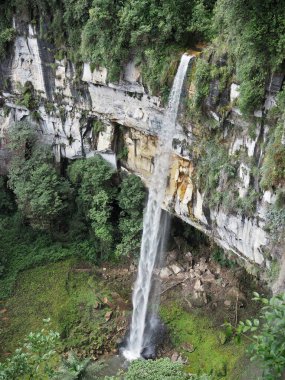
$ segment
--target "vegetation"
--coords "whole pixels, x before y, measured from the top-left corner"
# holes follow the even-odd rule
[[[214,380],[231,379],[233,371],[239,359],[243,356],[244,350],[244,344],[238,346],[232,342],[227,343],[225,336],[221,329],[215,328],[214,323],[206,317],[201,315],[193,310],[190,314],[186,311],[177,303],[172,303],[164,306],[161,311],[162,317],[170,331],[171,340],[174,346],[182,355],[188,359],[187,370],[191,373],[205,373],[211,376]]]
[[[18,281],[13,294],[5,301],[4,306],[6,310],[5,317],[9,319],[8,325],[4,320],[0,319],[0,338],[1,342],[0,355],[2,360],[5,353],[14,351],[29,332],[41,329],[43,319],[51,318],[51,328],[59,332],[61,340],[59,352],[66,351],[72,351],[82,357],[91,357],[105,350],[115,349],[115,341],[110,339],[117,331],[120,312],[113,311],[113,318],[106,324],[105,314],[112,311],[106,301],[115,305],[114,292],[109,289],[108,284],[95,274],[95,267],[73,257],[59,262],[46,264],[35,268],[26,270],[18,275]]]
[[[53,156],[50,147],[43,146],[37,143],[37,138],[36,131],[28,124],[24,122],[17,122],[9,131],[10,147],[14,153],[10,164],[9,173],[9,185],[15,194],[18,208],[35,228],[51,230],[51,226],[63,216],[67,208],[67,202],[71,194],[71,190],[67,181],[59,177],[53,165]]]
[[[0,5],[0,54],[0,58],[5,57],[7,50],[8,43],[12,41],[15,35],[15,31],[12,27],[11,21],[12,15],[12,11],[10,7],[6,5],[8,5],[9,4],[5,2],[1,4]]]
[[[277,3],[272,0],[265,1],[261,7],[257,0],[246,4],[241,0],[181,0],[177,1],[131,0],[116,1],[112,0],[63,0],[59,1],[33,0],[6,0],[1,4],[0,31],[0,55],[4,54],[7,43],[13,39],[14,33],[11,22],[13,6],[17,13],[27,13],[40,31],[41,37],[56,45],[56,56],[66,54],[76,62],[89,61],[93,67],[104,66],[108,68],[109,80],[118,80],[123,64],[133,57],[137,65],[142,67],[144,80],[153,93],[165,96],[171,83],[179,55],[197,42],[211,42],[228,56],[228,63],[223,67],[213,67],[203,60],[198,59],[197,68],[197,85],[208,77],[207,64],[212,72],[211,77],[218,77],[222,86],[224,71],[234,72],[237,80],[241,83],[239,105],[242,112],[248,115],[261,106],[264,99],[267,82],[272,74],[282,68],[285,46],[284,6],[282,2]],[[202,86],[196,99],[196,103],[199,107],[208,91],[208,84]],[[45,27],[48,22],[52,27]]]
[[[166,379],[173,380],[211,380],[211,378],[206,375],[196,376],[198,375],[190,375],[184,372],[182,364],[170,362],[172,361],[166,357],[162,359],[154,360],[155,361],[149,360],[138,360],[131,362],[127,372],[123,375],[125,380],[143,380],[147,379],[156,380]],[[105,380],[118,380],[123,377],[119,376],[117,377],[105,378]]]
[[[261,6],[259,1],[252,1],[245,4],[242,0],[219,0],[215,9],[215,26],[217,31],[220,35],[223,42],[226,43],[230,53],[233,54],[236,64],[236,75],[241,84],[240,88],[241,96],[239,102],[239,106],[243,112],[247,114],[260,107],[265,94],[266,81],[274,71],[278,70],[283,61],[285,44],[284,35],[284,14],[285,10],[282,3],[277,4],[273,1],[265,1]]]
[[[285,9],[283,1],[199,0],[3,0],[0,6],[0,59],[4,58],[16,34],[12,24],[13,15],[25,15],[24,19],[32,23],[56,59],[70,58],[75,64],[78,78],[84,60],[90,62],[93,70],[103,65],[108,68],[108,81],[118,81],[125,63],[131,60],[141,69],[143,81],[151,94],[160,96],[166,102],[182,51],[188,51],[199,42],[208,43],[207,47],[196,61],[191,77],[197,90],[189,108],[197,122],[201,121],[205,103],[216,109],[219,118],[202,131],[193,147],[193,158],[198,164],[196,185],[203,190],[209,207],[221,207],[250,216],[255,212],[259,188],[276,192],[277,202],[268,208],[268,230],[273,241],[280,243],[284,236],[284,196],[285,158],[284,135],[284,91],[279,94],[277,107],[268,112],[263,108],[266,92],[271,85],[274,73],[284,71],[285,36]],[[111,313],[109,304],[101,300],[107,295],[111,299],[111,293],[102,289],[91,267],[85,273],[76,272],[77,261],[97,263],[138,254],[142,229],[142,216],[145,194],[142,182],[135,176],[122,176],[98,156],[69,163],[66,172],[61,174],[50,147],[40,143],[38,132],[33,124],[22,121],[14,124],[7,137],[13,154],[7,177],[0,177],[0,299],[9,298],[7,305],[13,314],[13,321],[5,330],[4,346],[11,350],[16,347],[15,332],[23,336],[24,330],[39,328],[39,318],[52,314],[54,326],[60,333],[63,349],[85,350],[85,356],[101,352],[110,331],[117,327],[115,321],[106,326],[106,312]],[[230,375],[243,349],[216,332],[209,321],[199,315],[189,315],[177,305],[162,309],[162,315],[170,330],[174,346],[183,348],[184,343],[195,345],[194,352],[182,352],[190,359],[188,371],[208,373],[197,377],[186,374],[181,366],[164,359],[153,361],[137,361],[131,364],[124,378],[183,379],[223,379]],[[284,340],[285,296],[276,296],[269,301],[256,295],[256,299],[264,304],[260,320],[241,322],[235,332],[236,336],[253,331],[251,351],[254,358],[263,363],[265,380],[281,379],[285,365]],[[244,157],[240,153],[231,156],[223,138],[225,117],[236,102],[241,111],[251,122],[248,132],[251,139],[255,138],[256,123],[253,117],[254,110],[261,110],[261,140],[265,122],[270,123],[269,142],[264,146],[265,156],[263,162],[250,162],[250,184],[245,198],[240,197],[236,180],[238,168]],[[60,337],[54,330],[29,334],[23,346],[4,364],[0,364],[0,379],[35,378],[48,378],[54,375],[59,356],[54,349]],[[34,119],[38,119],[39,100],[32,84],[27,81],[19,90],[18,104],[30,109]],[[81,363],[73,356],[66,361],[66,367],[73,369],[74,376],[79,376],[87,362]],[[212,257],[224,267],[234,267],[233,262],[216,249]],[[240,96],[234,103],[230,103],[229,86],[233,81],[240,85]],[[105,126],[98,119],[92,125],[93,135],[102,132]],[[122,149],[117,158],[125,160],[129,151]],[[67,116],[62,106],[58,111],[63,122]],[[47,113],[53,110],[52,104],[46,104]],[[113,341],[108,343],[110,349],[114,348]],[[14,288],[17,277],[20,283]]]
[[[118,196],[118,203],[121,210],[119,224],[119,228],[121,239],[121,241],[116,250],[116,255],[119,256],[134,253],[134,254],[139,252],[140,246],[142,227],[142,219],[141,217],[143,210],[145,195],[141,180],[136,175],[129,175],[124,178],[120,187],[120,192]]]
[[[263,366],[263,379],[268,380],[276,380],[281,379],[285,369],[284,327],[285,321],[285,294],[281,294],[273,297],[269,300],[260,296],[258,293],[254,293],[254,299],[262,303],[263,307],[261,311],[260,319],[248,320],[244,322],[240,322],[237,328],[233,329],[231,325],[227,324],[227,328],[229,333],[235,332],[238,339],[247,332],[254,332],[253,336],[249,336],[251,343],[249,350],[252,356],[250,360],[257,360]]]
[[[282,139],[284,131],[284,126],[281,122],[275,129],[273,133],[267,146],[264,161],[262,168],[262,173],[261,186],[265,189],[276,188],[280,183],[280,185],[284,184],[285,172],[285,146],[282,142]]]
[[[67,170],[67,177],[60,176],[54,162],[51,148],[39,143],[37,132],[33,126],[25,122],[18,122],[9,131],[9,145],[13,152],[13,157],[9,167],[8,179],[0,177],[0,209],[1,213],[0,230],[1,253],[0,264],[0,279],[1,287],[0,298],[8,296],[19,271],[43,263],[56,261],[72,256],[88,259],[93,262],[110,259],[118,259],[122,256],[138,253],[142,226],[142,213],[145,191],[140,179],[134,176],[126,176],[121,180],[113,168],[100,157],[96,156],[87,160],[78,160],[70,165]]]
[[[111,253],[114,246],[113,222],[111,216],[117,191],[113,181],[116,172],[101,158],[96,156],[87,160],[79,160],[75,162],[69,167],[68,174],[70,180],[75,189],[75,219],[73,220],[71,233],[78,236],[86,234],[86,231],[90,231],[89,237],[94,240],[94,244],[97,248],[96,250],[102,259],[106,259]],[[93,261],[96,257],[89,257]]]
[[[135,58],[136,64],[142,66],[144,71],[144,80],[156,94],[167,94],[167,88],[171,82],[180,52],[186,49],[199,39],[207,39],[211,36],[210,27],[213,8],[215,1],[191,0],[191,2],[184,0],[175,1],[171,0],[163,1],[143,0],[125,0],[120,2],[112,0],[82,0],[78,1],[72,0],[50,1],[44,0],[13,0],[12,4],[6,0],[3,5],[5,12],[9,5],[15,7],[18,13],[24,12],[28,13],[31,20],[36,24],[41,33],[41,37],[56,45],[56,54],[63,51],[76,62],[84,60],[91,62],[93,68],[100,66],[108,67],[108,76],[110,80],[118,80],[123,64],[131,58]],[[11,12],[4,17],[11,22]],[[6,34],[3,38],[3,45],[8,39]],[[50,23],[52,28],[46,28],[46,22]]]
[[[43,330],[33,333],[32,331],[27,337],[22,347],[16,349],[15,354],[4,363],[0,363],[0,380],[16,380],[20,378],[25,379],[23,378],[35,379],[40,378],[44,380],[52,378],[55,374],[54,364],[51,364],[53,358],[57,359],[57,354],[55,349],[59,344],[59,334],[52,330],[41,329]]]

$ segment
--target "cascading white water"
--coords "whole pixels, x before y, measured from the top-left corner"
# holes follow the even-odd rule
[[[142,240],[138,272],[132,299],[133,303],[133,311],[130,334],[127,346],[122,354],[129,360],[133,360],[141,357],[141,353],[144,345],[144,334],[146,322],[148,303],[152,282],[153,271],[161,240],[163,240],[163,231],[161,231],[161,215],[162,211],[161,207],[164,199],[169,170],[172,145],[172,141],[174,136],[181,93],[189,62],[191,57],[184,54],[181,59],[171,92],[167,109],[159,136],[159,143],[149,190],[149,194],[148,201],[144,216]]]

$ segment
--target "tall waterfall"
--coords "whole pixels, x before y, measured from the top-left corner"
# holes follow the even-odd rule
[[[157,154],[155,159],[154,170],[151,179],[148,201],[144,216],[143,228],[143,232],[138,272],[132,299],[133,305],[133,311],[130,334],[127,346],[123,354],[129,360],[133,360],[139,358],[144,347],[146,321],[148,309],[148,304],[152,283],[152,278],[154,266],[162,244],[164,239],[164,232],[161,224],[162,204],[163,203],[169,170],[172,146],[172,142],[175,132],[176,122],[181,93],[189,62],[191,57],[187,55],[183,55],[180,62],[170,95],[169,101],[160,133]]]

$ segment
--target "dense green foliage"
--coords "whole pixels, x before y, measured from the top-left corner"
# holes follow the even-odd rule
[[[142,228],[142,219],[141,217],[143,209],[145,195],[142,182],[136,175],[129,175],[124,178],[121,184],[118,200],[119,206],[121,210],[119,224],[119,229],[121,236],[121,243],[117,247],[116,254],[119,256],[139,252]]]
[[[200,29],[199,19],[204,18],[208,21],[208,10],[202,1],[190,1],[181,0],[177,1],[169,0],[163,1],[143,0],[145,1],[131,0],[123,1],[119,2],[111,0],[97,0],[92,2],[92,7],[89,12],[90,16],[83,30],[82,39],[82,49],[84,53],[83,57],[89,60],[96,65],[104,65],[110,69],[110,78],[117,78],[120,72],[123,63],[129,59],[131,54],[134,54],[138,62],[144,62],[148,65],[149,59],[153,59],[160,51],[173,44],[183,47],[193,39],[195,33],[202,35],[205,29],[205,25]],[[159,81],[153,80],[153,85],[158,85]],[[167,57],[166,53],[163,57]]]
[[[105,161],[98,156],[85,160],[79,160],[75,162],[69,167],[68,174],[70,180],[75,189],[75,214],[72,223],[70,232],[79,238],[85,235],[88,230],[91,232],[91,237],[95,238],[97,250],[101,258],[108,258],[114,248],[113,223],[111,219],[111,214],[113,207],[113,203],[117,193],[117,189],[113,180],[115,172]]]
[[[274,71],[278,70],[284,59],[285,45],[285,22],[284,24],[285,11],[284,2],[280,1],[266,0],[261,3],[257,0],[246,2],[242,0],[218,0],[215,12],[215,26],[222,42],[226,44],[230,53],[233,54],[236,64],[236,74],[241,86],[240,85],[241,96],[239,101],[239,105],[243,113],[250,113],[255,109],[260,107],[264,98],[266,82]]]
[[[277,191],[277,198],[275,204],[271,205],[268,209],[267,216],[267,224],[266,226],[271,235],[271,238],[274,243],[278,242],[282,243],[283,238],[284,240],[285,232],[285,191],[280,189],[280,191]]]
[[[16,213],[9,216],[1,215],[0,224],[0,263],[1,267],[0,278],[0,299],[8,297],[11,293],[18,274],[21,270],[40,265],[47,262],[55,262],[71,256],[83,257],[88,255],[90,247],[85,241],[76,244],[74,241],[67,242],[61,241],[57,241],[44,231],[39,230],[35,230],[28,226],[24,223],[20,213]]]
[[[12,39],[14,34],[11,24],[13,9],[19,14],[26,13],[33,23],[37,24],[41,37],[55,44],[55,56],[62,57],[66,54],[76,62],[86,60],[92,63],[93,68],[100,66],[107,66],[109,79],[115,80],[119,78],[123,64],[133,57],[142,70],[144,81],[154,93],[165,96],[168,92],[179,56],[182,52],[192,47],[198,42],[212,41],[221,54],[226,54],[233,65],[230,69],[241,84],[240,91],[239,107],[245,114],[249,114],[255,109],[260,107],[264,98],[266,86],[272,73],[282,69],[285,47],[285,30],[284,17],[285,9],[283,1],[266,0],[262,4],[257,0],[253,0],[245,4],[243,0],[142,0],[63,0],[59,1],[35,0],[5,0],[1,6],[0,29],[0,55],[3,55],[7,43]],[[201,102],[203,96],[208,94],[205,86],[197,99],[197,104]],[[203,75],[201,64],[197,64],[198,83]],[[47,24],[52,25],[48,29]]]
[[[250,337],[251,343],[249,350],[252,356],[251,360],[258,360],[261,364],[263,368],[263,379],[268,380],[280,380],[285,370],[285,348],[284,344],[285,320],[285,293],[273,297],[269,300],[260,296],[258,293],[254,293],[254,300],[261,302],[263,305],[261,312],[260,319],[248,320],[244,322],[240,322],[235,331],[236,336],[240,339],[240,336],[248,332],[254,332],[254,336]],[[231,325],[227,324],[228,331],[232,333],[234,330]]]
[[[42,380],[51,378],[55,375],[54,362],[52,365],[52,359],[57,356],[56,348],[59,344],[59,333],[52,330],[43,329],[38,332],[32,332],[26,337],[24,345],[15,351],[14,355],[8,358],[6,362],[0,364],[0,380],[6,380],[31,379],[37,379],[41,378]]]
[[[0,177],[0,213],[2,214],[11,212],[14,208],[13,198],[12,194],[9,190],[7,184],[7,179],[4,177]]]
[[[143,380],[147,379],[152,380],[163,380],[161,379],[170,380],[211,380],[209,376],[203,375],[199,376],[186,374],[183,370],[183,366],[179,363],[173,363],[169,358],[162,358],[164,359],[153,360],[138,360],[131,362],[127,372],[123,375],[125,380]],[[117,377],[105,378],[106,379],[112,380],[121,379],[121,375]]]
[[[67,202],[71,194],[71,190],[67,181],[59,177],[53,165],[53,156],[50,148],[37,143],[36,131],[28,124],[24,122],[18,122],[9,131],[10,147],[13,151],[13,156],[10,164],[9,173],[9,185],[16,195],[17,204],[19,209],[35,228],[51,230],[52,226],[59,218],[63,216],[68,206]]]
[[[116,256],[118,257],[132,253],[138,253],[140,238],[142,227],[142,211],[145,194],[141,180],[135,176],[132,175],[124,177],[118,189],[118,178],[114,170],[103,160],[97,156],[86,160],[79,160],[72,164],[69,169],[69,177],[72,183],[76,188],[76,220],[78,224],[82,223],[90,227],[93,233],[99,249],[101,259],[109,257],[115,249],[117,243]],[[76,231],[75,221],[73,221],[73,225]]]
[[[145,191],[140,179],[134,176],[125,176],[121,179],[112,167],[99,156],[88,159],[78,160],[69,165],[66,177],[61,176],[55,163],[51,148],[39,143],[37,130],[27,122],[18,122],[9,131],[9,147],[14,152],[9,167],[8,180],[0,176],[0,211],[1,215],[0,228],[0,279],[1,287],[0,298],[8,295],[19,271],[43,263],[56,261],[66,257],[73,256],[84,258],[94,262],[138,253],[142,227],[142,212],[145,195]]]
[[[56,56],[62,56],[62,52],[77,62],[84,60],[90,61],[93,67],[104,66],[108,68],[108,77],[112,80],[118,80],[123,64],[131,58],[135,58],[136,64],[142,66],[145,81],[155,93],[166,94],[167,88],[171,83],[180,52],[193,45],[195,41],[209,38],[212,12],[214,0],[181,0],[177,1],[171,0],[162,1],[158,0],[125,0],[121,1],[113,0],[63,0],[59,1],[35,0],[13,0],[12,4],[6,0],[3,6],[5,10],[14,5],[17,13],[27,13],[32,21],[37,24],[41,37],[56,45]],[[4,44],[10,39],[5,28],[3,38]],[[11,13],[6,13],[5,20],[10,20],[11,26]],[[48,23],[51,27],[47,28]]]

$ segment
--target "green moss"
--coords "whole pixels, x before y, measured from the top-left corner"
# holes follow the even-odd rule
[[[235,368],[237,362],[244,354],[246,346],[242,343],[238,345],[233,342],[226,342],[225,334],[221,327],[214,326],[212,320],[207,316],[198,314],[197,311],[189,313],[177,304],[167,305],[162,307],[161,312],[162,317],[169,329],[172,342],[175,348],[181,352],[188,360],[187,370],[191,373],[203,373],[212,374],[214,379],[222,379],[233,380],[232,374]],[[187,344],[191,344],[194,348],[194,352],[189,352],[182,348]]]
[[[106,287],[94,274],[91,267],[87,272],[76,268],[77,264],[76,259],[70,259],[61,262],[50,264],[33,269],[27,270],[19,274],[13,297],[0,305],[6,310],[4,319],[0,319],[0,357],[6,352],[13,352],[29,332],[38,330],[42,328],[42,319],[51,318],[53,329],[59,331],[62,339],[63,349],[74,349],[82,355],[89,355],[97,350],[104,351],[104,347],[112,347],[109,337],[115,328],[115,319],[106,322],[105,315],[111,309],[102,300],[106,297],[111,301],[110,292]]]

